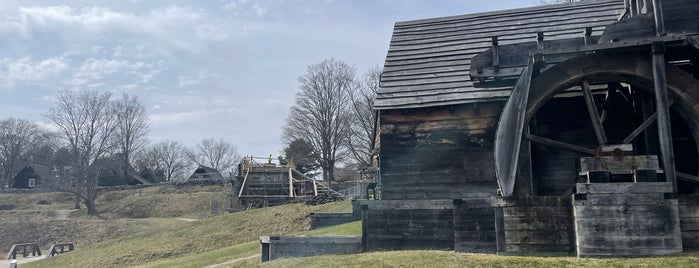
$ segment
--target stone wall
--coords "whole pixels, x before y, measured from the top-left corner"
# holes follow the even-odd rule
[[[362,252],[362,246],[361,237],[357,236],[260,236],[261,249],[260,256],[261,262],[265,262],[280,258],[286,258],[312,256],[321,255],[344,254],[352,254]]]

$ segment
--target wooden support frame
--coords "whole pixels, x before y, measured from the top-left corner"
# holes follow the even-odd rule
[[[654,11],[654,17],[656,28],[656,35],[659,36],[665,36],[666,34],[665,26],[664,21],[664,15],[663,13],[662,4],[660,0],[652,0],[653,7]]]
[[[656,97],[659,142],[660,148],[666,180],[672,183],[673,194],[677,194],[677,185],[674,161],[674,154],[672,144],[672,137],[670,115],[669,109],[670,105],[668,98],[668,92],[665,62],[665,42],[655,42],[652,46],[652,69],[653,73],[654,89]]]
[[[587,80],[583,80],[580,86],[581,86],[583,94],[592,123],[599,145],[603,145],[607,143],[607,138],[597,107],[595,103],[594,98],[591,92],[589,83]]]
[[[524,137],[530,141],[544,145],[555,147],[583,153],[592,155],[596,155],[596,150],[576,145],[555,140],[535,135],[529,134],[525,134]]]
[[[623,140],[623,144],[630,144],[639,134],[647,129],[647,127],[651,125],[657,119],[658,113],[657,111],[652,114],[638,127]],[[675,99],[671,99],[668,105],[671,106],[675,103]]]

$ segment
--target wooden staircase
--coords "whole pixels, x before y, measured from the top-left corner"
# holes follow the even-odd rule
[[[316,196],[322,195],[326,196],[331,199],[344,199],[344,195],[328,187],[321,183],[315,182],[314,183],[316,186]]]

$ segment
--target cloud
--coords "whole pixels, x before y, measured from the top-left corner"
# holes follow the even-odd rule
[[[73,74],[63,82],[64,84],[76,87],[88,85],[99,86],[101,85],[100,81],[104,81],[108,76],[117,75],[131,77],[131,79],[120,79],[124,82],[129,82],[124,80],[136,80],[140,82],[152,72],[153,65],[142,62],[132,62],[125,60],[94,58],[88,58],[79,66],[75,69]]]
[[[25,56],[18,59],[12,59],[6,58],[0,59],[0,83],[6,87],[10,88],[19,82],[36,82],[55,77],[64,72],[69,68],[70,62],[66,59],[62,57],[53,57],[41,60],[35,60],[28,56]]]
[[[210,74],[205,71],[199,71],[196,75],[192,76],[180,76],[178,79],[178,87],[181,88],[187,87],[189,86],[201,84],[207,81],[217,77],[217,75],[215,74]]]
[[[81,40],[98,43],[106,39],[112,39],[122,43],[120,50],[113,51],[119,56],[130,44],[134,47],[138,44],[145,43],[158,44],[152,48],[155,52],[172,49],[195,52],[207,49],[207,43],[228,40],[240,34],[244,25],[234,24],[224,18],[214,16],[202,10],[197,10],[187,7],[173,5],[159,8],[144,12],[119,12],[103,7],[89,7],[47,6],[19,7],[16,12],[6,11],[0,14],[0,34],[13,35],[25,39],[30,39],[40,36],[60,40],[57,45],[63,44],[68,45],[77,43]],[[264,12],[264,8],[258,7],[259,12]]]
[[[260,17],[265,16],[268,12],[270,4],[270,1],[259,1],[239,0],[235,0],[230,2],[223,6],[224,10],[232,11],[234,15],[238,16],[245,15],[254,15]]]

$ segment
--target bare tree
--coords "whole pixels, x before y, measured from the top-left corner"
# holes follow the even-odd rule
[[[137,96],[133,96],[123,93],[121,98],[114,101],[115,111],[117,126],[115,134],[115,138],[118,149],[119,156],[122,162],[123,169],[122,173],[125,179],[131,175],[135,176],[137,174],[129,174],[129,168],[134,152],[143,147],[147,142],[147,136],[149,128],[145,107],[138,98]]]
[[[354,68],[332,58],[308,67],[305,74],[298,79],[300,86],[295,98],[295,103],[291,108],[289,116],[283,129],[283,139],[288,143],[297,139],[302,139],[311,143],[319,156],[318,162],[323,170],[323,178],[330,183],[334,178],[334,170],[336,162],[342,157],[342,152],[347,139],[350,127],[351,109],[351,93],[357,86]]]
[[[0,189],[5,189],[6,186],[11,187],[12,185],[11,179],[23,166],[29,162],[28,158],[31,151],[37,144],[41,136],[41,132],[39,128],[35,123],[22,119],[9,118],[9,119],[0,120]]]
[[[237,151],[236,147],[221,138],[216,139],[212,137],[203,140],[196,144],[194,148],[188,153],[190,159],[199,165],[207,166],[216,169],[223,174],[226,171],[232,172],[232,169],[240,159],[240,156]]]
[[[148,157],[154,161],[155,168],[163,171],[166,181],[175,181],[181,179],[190,166],[190,162],[187,158],[187,153],[185,147],[180,142],[174,141],[165,141],[154,144],[147,151]]]
[[[57,96],[56,107],[51,108],[45,116],[50,122],[58,128],[69,152],[69,171],[61,172],[61,182],[57,182],[52,185],[60,190],[74,193],[77,197],[85,202],[89,215],[96,215],[95,200],[97,196],[99,169],[88,173],[88,168],[97,160],[109,153],[114,147],[114,137],[117,127],[114,105],[110,100],[112,94],[93,91],[76,92],[72,91],[60,91]],[[79,208],[79,202],[75,205]]]
[[[352,110],[351,125],[352,125],[348,142],[348,148],[357,163],[362,167],[367,167],[371,165],[371,153],[374,135],[374,129],[376,122],[376,115],[373,109],[374,101],[375,96],[379,87],[381,71],[380,67],[372,67],[364,76],[362,86],[353,92],[352,101]]]

